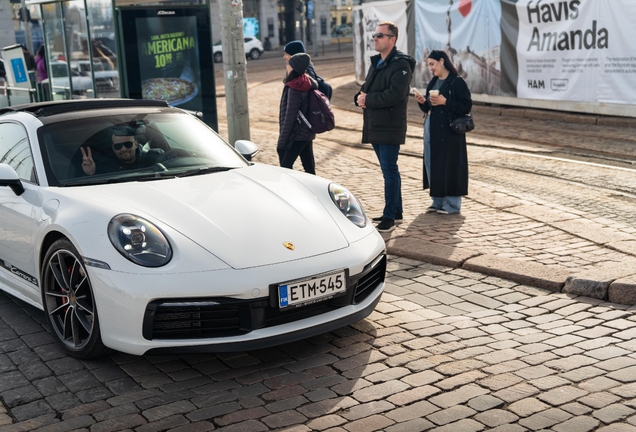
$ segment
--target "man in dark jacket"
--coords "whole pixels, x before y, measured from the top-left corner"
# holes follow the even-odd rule
[[[401,222],[403,215],[401,191],[401,179],[397,163],[400,145],[405,143],[407,124],[407,109],[411,78],[416,63],[415,59],[396,49],[398,34],[398,27],[393,22],[381,22],[376,28],[376,32],[373,36],[375,49],[379,54],[371,57],[371,66],[361,90],[354,97],[355,104],[363,108],[363,116],[364,120],[362,142],[372,144],[378,158],[384,179],[385,206],[381,217],[372,218],[374,222],[379,222],[376,228],[381,232],[388,232],[394,230],[396,221]]]

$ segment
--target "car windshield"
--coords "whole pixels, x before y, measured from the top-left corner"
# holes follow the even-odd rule
[[[39,129],[38,133],[44,158],[48,181],[50,186],[71,186],[134,181],[150,181],[176,177],[198,175],[248,166],[248,162],[243,158],[228,144],[205,124],[190,114],[174,109],[158,109],[151,113],[134,110],[121,109],[108,111],[109,116],[100,111],[77,114],[61,120],[49,123]]]

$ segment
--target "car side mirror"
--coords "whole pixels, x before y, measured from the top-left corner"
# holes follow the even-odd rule
[[[8,164],[0,163],[0,186],[6,186],[10,187],[17,196],[21,195],[25,190],[19,177],[15,170],[10,166]]]
[[[251,161],[254,156],[259,152],[258,148],[256,144],[250,141],[246,140],[236,140],[234,147],[246,160]]]

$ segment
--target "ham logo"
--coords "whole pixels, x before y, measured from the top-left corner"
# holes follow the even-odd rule
[[[462,16],[465,17],[470,13],[472,6],[472,0],[460,0],[458,8],[459,11]]]

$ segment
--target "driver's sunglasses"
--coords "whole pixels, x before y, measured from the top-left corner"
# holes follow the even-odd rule
[[[377,33],[371,34],[372,38],[376,38],[381,39],[386,36],[389,37],[395,37],[395,35],[389,34]]]
[[[122,149],[123,145],[124,146],[128,149],[130,149],[133,147],[134,143],[134,141],[128,141],[120,143],[112,144],[113,149],[118,151]]]

